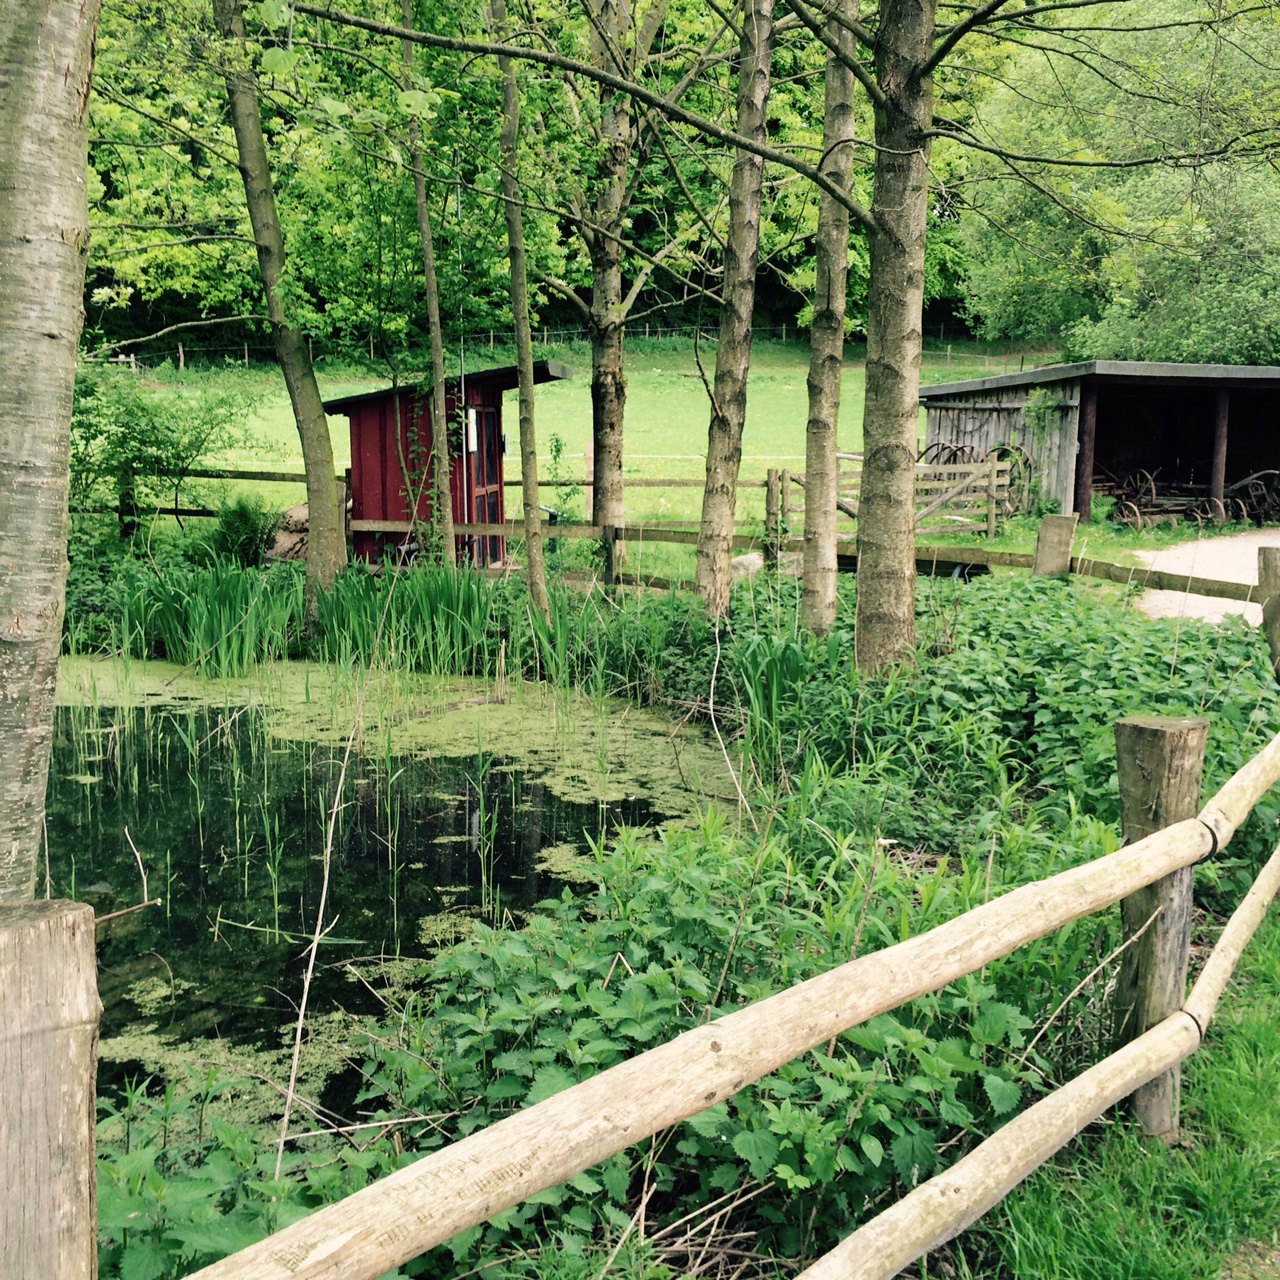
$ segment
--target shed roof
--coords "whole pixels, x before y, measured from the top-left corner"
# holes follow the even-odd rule
[[[425,383],[410,383],[397,388],[388,387],[355,395],[324,401],[325,412],[345,414],[355,406],[388,396],[396,391],[407,394],[426,390]],[[466,374],[468,383],[484,383],[499,391],[513,390],[518,384],[518,367],[511,365]],[[534,384],[573,378],[573,371],[571,367],[554,360],[534,362]],[[450,377],[445,385],[456,388],[460,379]]]
[[[1036,386],[1089,377],[1101,382],[1132,384],[1199,386],[1238,385],[1280,388],[1280,366],[1226,365],[1106,360],[1094,360],[1067,364],[1057,364],[1019,372],[954,382],[922,386],[919,394],[922,402],[973,392],[1024,386]]]

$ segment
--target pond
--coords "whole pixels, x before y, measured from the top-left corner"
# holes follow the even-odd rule
[[[103,1002],[101,1088],[109,1091],[139,1072],[166,1072],[178,1061],[255,1062],[257,1071],[290,1039],[330,853],[325,935],[309,997],[310,1024],[341,1028],[343,1017],[373,1013],[431,955],[482,923],[517,925],[544,899],[591,886],[597,850],[620,824],[651,827],[692,814],[706,797],[730,790],[723,761],[696,731],[624,702],[557,693],[539,686],[490,687],[471,682],[358,675],[284,665],[246,681],[201,681],[165,665],[63,660],[49,790],[47,888],[50,894],[92,903],[99,916],[123,912],[99,927],[99,982]],[[126,911],[149,897],[162,905]]]

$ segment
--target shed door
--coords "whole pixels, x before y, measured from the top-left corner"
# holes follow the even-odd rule
[[[478,407],[474,410],[476,417],[476,450],[471,455],[474,490],[474,518],[476,523],[499,523],[503,516],[502,485],[503,478],[498,409],[489,407]],[[476,562],[485,565],[499,561],[504,557],[504,539],[495,536],[476,539]]]

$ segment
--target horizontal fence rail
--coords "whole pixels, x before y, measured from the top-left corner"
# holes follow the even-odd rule
[[[1279,734],[1204,806],[1198,817],[1174,824],[1112,854],[1001,896],[914,938],[861,957],[667,1042],[421,1159],[260,1242],[196,1273],[203,1280],[372,1280],[531,1196],[570,1179],[610,1156],[721,1101],[832,1037],[953,982],[1002,956],[1221,850],[1264,794],[1280,780]],[[1169,1019],[1179,1029],[1162,1049],[1128,1047],[1123,1070],[1151,1078],[1197,1047],[1201,1029],[1189,1014]]]
[[[1111,1106],[1187,1058],[1199,1048],[1218,1003],[1246,945],[1259,927],[1280,887],[1280,848],[1276,850],[1229,921],[1180,1011],[1030,1107],[941,1174],[930,1179],[859,1229],[802,1273],[798,1280],[888,1280],[920,1257],[950,1240],[981,1216]]]

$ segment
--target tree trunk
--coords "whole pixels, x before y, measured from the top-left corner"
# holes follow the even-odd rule
[[[763,161],[757,154],[737,150],[730,185],[730,228],[726,246],[723,299],[709,431],[702,518],[697,549],[695,586],[713,617],[728,613],[733,529],[751,350],[752,326],[761,214]],[[740,46],[737,105],[737,131],[755,141],[764,142],[770,77],[774,0],[746,0]]]
[[[433,478],[432,510],[434,533],[439,542],[442,561],[451,565],[456,563],[446,409],[444,352],[432,231],[427,200],[419,125],[416,118],[411,118],[409,128],[411,165],[413,172],[417,216],[422,246],[432,380],[430,408],[432,426]],[[412,89],[413,44],[405,39],[401,44],[406,73],[406,89]],[[413,27],[413,0],[402,0],[403,22],[408,29]]]
[[[620,251],[617,242],[597,234],[595,238],[596,251],[592,253],[593,269],[591,338],[592,350],[592,401],[594,464],[592,520],[596,526],[621,526],[625,525],[623,471],[623,435],[626,393],[623,351],[623,328],[620,315],[621,297]],[[611,250],[612,262],[596,262],[601,250]]]
[[[870,279],[862,487],[859,501],[856,660],[859,671],[868,672],[913,659],[915,647],[915,573],[914,468],[918,453],[918,404],[928,187],[929,130],[932,122],[932,81],[916,73],[930,57],[934,28],[935,0],[885,0],[875,54],[877,78],[886,98],[875,105],[874,230],[869,233]]]
[[[345,520],[339,510],[332,447],[326,418],[304,335],[287,321],[279,288],[286,258],[261,120],[256,78],[248,66],[243,45],[245,30],[239,0],[212,0],[219,35],[227,42],[225,80],[248,210],[255,237],[261,276],[278,360],[285,379],[303,451],[308,501],[307,595],[309,611],[314,609],[318,589],[329,587],[346,561]]]
[[[505,57],[497,59],[503,82],[503,115],[500,136],[501,183],[508,238],[511,283],[510,287],[517,356],[522,479],[528,588],[536,609],[549,621],[550,615],[543,559],[534,413],[535,397],[532,343],[529,312],[526,257],[519,180],[517,174],[517,150],[520,122],[520,96],[513,61]],[[490,13],[500,38],[506,23],[505,0],[494,0]]]
[[[621,268],[622,249],[619,240],[604,231],[623,232],[628,203],[627,175],[634,142],[632,104],[627,97],[601,85],[600,149],[592,214],[595,224],[588,239],[592,269],[592,295],[590,318],[592,349],[592,400],[595,471],[592,517],[595,526],[624,526],[623,439],[626,387],[623,369],[623,292]],[[591,27],[591,57],[596,65],[623,75],[629,69],[618,64],[616,54],[624,45],[631,12],[622,17],[619,0],[605,0],[595,5],[597,16]]]
[[[808,385],[809,407],[806,440],[805,509],[802,609],[805,624],[817,634],[824,634],[835,622],[837,601],[836,506],[838,491],[837,429],[841,394],[850,219],[848,210],[824,192],[820,194],[816,249],[816,274]],[[833,52],[827,52],[822,171],[843,190],[849,189],[855,150],[850,144],[855,136],[854,75]],[[851,58],[856,56],[856,38],[834,18],[827,24],[827,33]],[[852,7],[844,0],[846,12]]]
[[[0,605],[0,903],[24,902],[34,896],[42,833],[65,594],[70,425],[89,233],[86,189],[88,100],[99,6],[96,0],[8,0],[0,9],[0,265]]]

